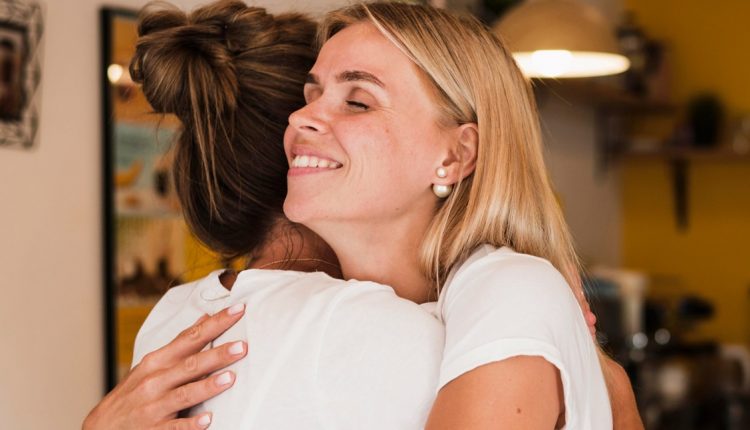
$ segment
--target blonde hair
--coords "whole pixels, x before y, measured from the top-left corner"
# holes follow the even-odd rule
[[[475,171],[454,186],[454,192],[437,210],[421,248],[421,261],[425,275],[435,283],[438,294],[446,274],[469,255],[479,245],[509,246],[517,251],[547,259],[561,272],[580,299],[582,295],[578,260],[560,208],[554,195],[544,162],[537,109],[530,84],[521,73],[503,42],[472,17],[460,17],[434,7],[397,3],[355,4],[330,13],[319,28],[319,43],[323,43],[344,28],[359,22],[370,22],[421,69],[435,94],[444,121],[456,124],[477,123],[479,138]]]

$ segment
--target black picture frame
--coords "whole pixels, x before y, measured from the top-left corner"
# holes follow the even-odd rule
[[[103,280],[104,289],[103,300],[105,376],[105,392],[110,391],[118,382],[117,356],[116,303],[117,288],[114,273],[115,252],[114,183],[114,167],[111,161],[114,156],[113,143],[114,113],[112,98],[111,83],[107,72],[112,60],[112,45],[114,36],[113,21],[117,16],[135,20],[138,16],[136,11],[126,9],[105,7],[100,10],[100,16],[101,54],[100,77],[102,100],[101,117],[102,131],[102,194],[103,268]]]
[[[38,140],[40,113],[42,62],[42,40],[44,33],[43,9],[37,1],[0,0],[0,148],[29,149],[34,148]]]
[[[180,125],[175,116],[154,114],[139,85],[133,83],[128,70],[137,40],[137,11],[105,7],[100,10],[101,52],[100,74],[102,97],[102,208],[103,253],[105,389],[110,391],[128,371],[133,359],[133,346],[138,330],[155,304],[171,286],[201,278],[212,271],[225,266],[220,258],[197,241],[188,229],[181,212],[171,173],[173,140],[178,136]]]

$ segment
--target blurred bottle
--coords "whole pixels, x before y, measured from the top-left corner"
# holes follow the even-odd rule
[[[642,96],[646,95],[647,88],[644,75],[647,61],[646,49],[647,41],[642,29],[637,25],[635,14],[631,11],[627,11],[624,15],[623,21],[617,29],[617,36],[621,51],[630,61],[631,65],[624,75],[624,86],[625,90],[635,95]]]

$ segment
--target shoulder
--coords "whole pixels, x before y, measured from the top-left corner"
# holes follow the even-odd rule
[[[465,303],[480,307],[501,305],[509,311],[526,307],[542,308],[552,305],[558,307],[564,304],[571,310],[577,310],[577,304],[570,288],[561,273],[548,261],[542,258],[516,252],[506,247],[496,249],[488,245],[483,245],[455,270],[453,275],[446,284],[441,299],[441,308],[444,319],[449,317],[456,304]]]
[[[396,342],[407,339],[411,333],[415,335],[431,332],[442,337],[442,324],[430,313],[415,303],[397,296],[391,287],[371,282],[357,281],[348,281],[345,288],[338,295],[335,309],[331,317],[338,321],[359,322],[359,324],[328,325],[327,331],[329,335],[339,334],[343,332],[360,331],[367,330],[373,332],[391,333],[392,341]]]
[[[132,365],[139,363],[145,354],[160,348],[168,343],[183,330],[193,324],[202,313],[199,309],[188,305],[202,284],[214,278],[218,278],[219,270],[201,279],[191,282],[172,287],[161,297],[151,310],[137,333],[133,347],[134,351]]]
[[[451,285],[460,284],[467,278],[475,278],[494,279],[507,282],[526,282],[538,280],[554,280],[566,283],[557,269],[547,259],[527,254],[519,253],[508,247],[495,248],[486,244],[477,250],[462,264],[458,267]]]
[[[410,355],[439,357],[444,343],[444,328],[435,316],[415,303],[397,296],[392,288],[371,282],[350,281],[338,296],[325,328],[323,354],[351,354],[360,355],[356,351],[365,352],[374,367],[385,370],[386,363],[397,363]],[[352,370],[359,372],[362,368],[360,363]]]
[[[507,248],[495,249],[484,245],[456,270],[441,294],[441,314],[445,324],[446,338],[440,380],[440,387],[481,366],[493,363],[491,370],[502,371],[512,367],[509,358],[534,356],[542,358],[558,369],[564,393],[568,427],[579,428],[580,420],[590,420],[590,404],[603,405],[607,399],[594,344],[589,333],[580,308],[571,289],[560,272],[545,259],[519,253]],[[495,387],[500,381],[495,378],[490,378]],[[518,361],[526,366],[528,360]],[[524,385],[531,380],[523,379]]]
[[[219,270],[214,273],[210,274],[203,278],[183,284],[171,287],[165,293],[154,306],[148,316],[141,328],[142,332],[150,327],[159,325],[184,308],[185,304],[189,302],[191,298],[202,284],[214,278],[218,279]]]
[[[358,428],[367,422],[367,428],[422,428],[435,395],[444,340],[443,326],[434,316],[418,305],[397,296],[391,288],[367,282],[350,282],[341,294],[327,324],[319,355],[316,384],[326,405],[336,412],[336,428]]]

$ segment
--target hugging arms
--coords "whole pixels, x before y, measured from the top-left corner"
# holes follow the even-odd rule
[[[198,298],[204,285],[255,294],[259,272],[325,272],[337,259],[343,279],[369,280],[392,287],[393,301],[406,300],[423,305],[437,300],[432,308],[399,310],[398,316],[426,311],[445,325],[445,350],[434,381],[440,389],[426,424],[428,428],[484,428],[499,424],[512,428],[603,427],[611,425],[604,375],[614,366],[606,358],[602,369],[577,302],[580,296],[577,261],[544,168],[536,113],[529,87],[502,43],[476,22],[429,7],[394,4],[357,5],[329,14],[318,32],[322,45],[317,61],[310,43],[315,26],[298,15],[271,16],[238,2],[223,1],[187,15],[172,9],[143,14],[133,74],[156,111],[176,114],[185,127],[176,146],[175,178],[186,219],[199,238],[222,253],[248,256],[248,268],[231,283],[219,275],[181,289],[184,315],[162,305],[148,319],[167,323],[203,310]],[[143,424],[176,422],[199,429],[208,412],[181,419],[175,413],[227,388],[240,373],[230,374],[229,384],[215,385],[217,377],[199,378],[247,354],[247,343],[233,356],[230,344],[203,352],[197,352],[233,323],[251,317],[257,310],[231,315],[218,312],[170,342],[166,330],[138,336],[154,350],[92,414],[84,426],[105,422],[109,410],[132,413],[127,400],[147,394],[136,419],[156,419]],[[316,279],[316,286],[343,296],[362,291],[361,303],[373,299],[366,287]],[[612,378],[614,399],[632,400],[626,376],[616,372]],[[280,309],[290,298],[281,283],[269,296]],[[622,410],[638,425],[634,403],[613,410],[616,427]],[[382,350],[403,338],[382,337]],[[246,334],[263,321],[245,323]],[[307,297],[302,309],[315,309]],[[369,335],[382,335],[375,323]],[[384,352],[383,360],[399,361]],[[320,343],[327,345],[327,328]],[[258,337],[245,338],[252,346]]]

